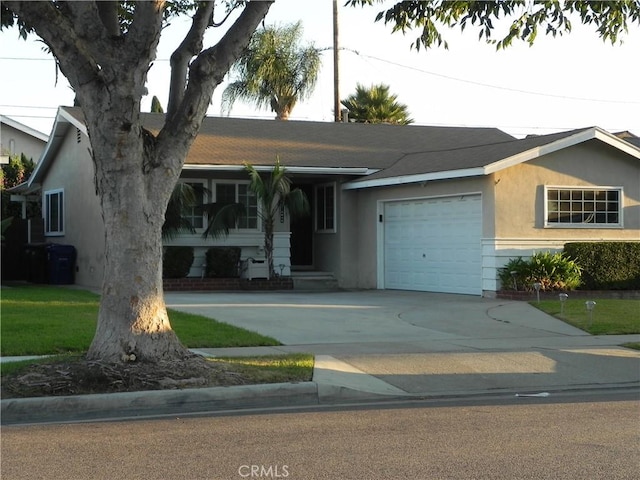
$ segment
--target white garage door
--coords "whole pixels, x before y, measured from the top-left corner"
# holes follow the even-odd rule
[[[481,214],[481,195],[465,195],[462,196],[389,202],[384,205],[384,286],[388,289],[396,289],[481,295],[481,237],[482,233]]]

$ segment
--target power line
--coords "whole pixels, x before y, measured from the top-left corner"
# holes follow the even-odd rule
[[[525,90],[485,83],[461,78],[429,71],[370,55],[360,53],[359,51],[345,48],[344,49],[364,58],[368,58],[399,67],[425,74],[459,82],[484,87],[524,94],[571,100],[606,103],[623,104],[628,104],[640,105],[640,101],[618,100],[600,99],[580,97],[565,95],[559,95],[547,93]]]

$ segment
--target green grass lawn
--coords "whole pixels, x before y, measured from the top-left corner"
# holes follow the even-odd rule
[[[600,299],[593,299],[596,303],[591,320],[589,313],[586,308],[584,299],[570,299],[566,301],[562,314],[560,302],[556,300],[542,300],[538,302],[529,302],[534,306],[547,313],[574,326],[594,335],[607,335],[636,334],[640,333],[640,300]]]
[[[0,355],[7,356],[61,354],[83,352],[88,349],[95,331],[98,311],[99,296],[91,292],[55,286],[19,286],[9,288],[3,287],[1,291]],[[277,340],[205,317],[169,310],[169,317],[173,328],[183,344],[191,348],[206,348],[275,345],[280,344]]]

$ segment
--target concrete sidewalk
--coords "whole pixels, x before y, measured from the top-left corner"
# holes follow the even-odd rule
[[[309,405],[420,398],[459,397],[473,395],[515,395],[586,389],[640,387],[640,352],[620,347],[625,342],[640,342],[640,335],[612,336],[592,336],[543,313],[524,302],[480,298],[472,296],[390,291],[363,291],[359,292],[304,293],[286,292],[254,293],[166,293],[167,306],[174,309],[203,315],[276,338],[285,344],[277,347],[198,349],[197,353],[210,356],[264,355],[306,351],[316,355],[313,381],[297,384],[262,385],[67,397],[2,400],[2,424],[16,423],[125,417],[295,405]]]

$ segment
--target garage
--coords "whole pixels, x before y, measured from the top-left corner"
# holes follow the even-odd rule
[[[384,288],[393,289],[482,295],[481,275],[481,247],[482,223],[481,194],[466,195],[386,202],[384,208]]]

